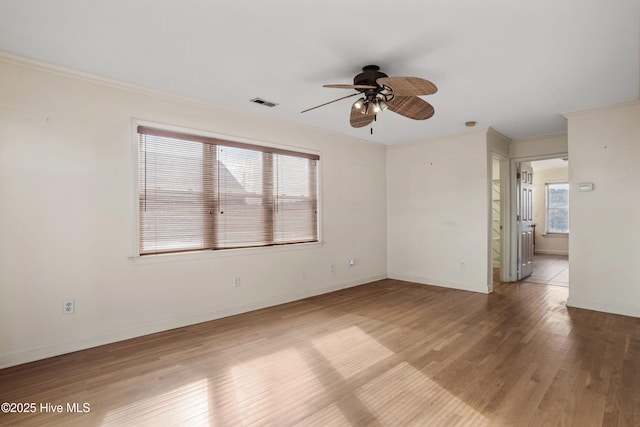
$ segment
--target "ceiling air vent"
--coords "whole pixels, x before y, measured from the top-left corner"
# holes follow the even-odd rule
[[[252,102],[263,105],[269,107],[274,107],[278,105],[279,104],[269,101],[265,100],[261,98],[254,98],[250,100]]]

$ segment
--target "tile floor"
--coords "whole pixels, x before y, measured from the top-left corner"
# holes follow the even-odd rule
[[[552,285],[568,287],[569,283],[569,271],[568,256],[558,255],[535,254],[534,258],[532,275],[524,279],[524,281],[528,282]]]

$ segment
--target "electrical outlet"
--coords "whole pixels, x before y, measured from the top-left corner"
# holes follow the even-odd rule
[[[331,264],[330,269],[330,270],[332,274],[336,274],[336,268],[335,264]]]
[[[73,314],[75,311],[75,303],[74,299],[67,299],[63,301],[63,314]]]
[[[235,276],[234,281],[234,287],[240,287],[240,276]]]

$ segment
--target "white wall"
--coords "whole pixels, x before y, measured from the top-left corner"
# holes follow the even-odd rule
[[[491,154],[495,154],[508,160],[510,153],[511,141],[509,138],[492,128],[487,128],[487,140],[488,150]],[[489,156],[489,161],[492,162],[492,155]]]
[[[568,137],[566,133],[556,134],[511,141],[509,149],[509,157],[513,159],[531,157],[545,157],[550,158],[556,155],[566,154],[568,151]]]
[[[640,102],[635,102],[568,114],[570,201],[570,293],[568,305],[590,309],[640,317],[640,193]],[[593,192],[577,192],[577,183],[594,183]]]
[[[386,277],[386,241],[385,146],[281,123],[265,118],[79,75],[0,55],[0,300],[0,367],[7,366],[296,299]],[[319,151],[321,155],[322,225],[324,243],[301,249],[259,249],[220,254],[208,252],[197,255],[173,255],[135,262],[130,258],[134,253],[135,211],[133,118]],[[62,315],[62,303],[64,298],[75,298],[76,314]],[[241,288],[233,288],[233,277],[241,275]],[[355,258],[356,266],[348,269],[348,259]],[[336,274],[331,274],[331,263],[336,265]]]
[[[533,219],[536,224],[535,233],[535,252],[542,254],[565,255],[569,255],[568,239],[568,235],[564,234],[546,234],[546,189],[545,184],[552,183],[568,182],[568,167],[544,169],[536,169],[534,160],[532,163],[534,169],[533,178]]]
[[[489,251],[489,199],[488,190],[490,169],[487,160],[487,129],[409,144],[387,147],[387,190],[388,276],[392,278],[485,293],[489,291],[488,285]]]

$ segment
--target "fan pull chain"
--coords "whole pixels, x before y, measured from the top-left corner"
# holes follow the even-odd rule
[[[370,134],[373,135],[373,122],[371,122]],[[377,115],[374,115],[374,119],[373,120],[374,122],[377,121]]]

